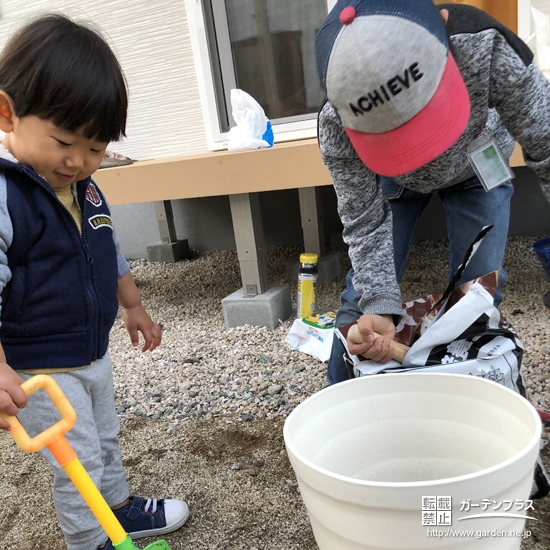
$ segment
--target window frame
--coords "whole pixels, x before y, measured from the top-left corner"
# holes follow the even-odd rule
[[[536,45],[535,42],[535,34],[533,28],[531,10],[532,5],[531,0],[517,0],[517,4],[518,26],[517,33],[520,38],[525,41],[530,48],[535,52]]]
[[[217,97],[224,92],[219,85],[217,90],[217,81],[213,71],[213,64],[208,42],[208,22],[204,3],[209,2],[213,10],[220,10],[225,13],[225,5],[223,0],[185,0],[192,49],[196,72],[201,106],[204,119],[208,148],[213,151],[226,149],[228,141],[227,132],[221,132],[220,115],[217,102]],[[311,119],[291,122],[274,123],[273,127],[275,142],[281,142],[298,140],[317,137],[317,124],[316,117]],[[226,48],[222,48],[222,56],[227,60],[226,56],[230,51],[229,32],[228,27],[217,27],[217,35],[227,41]],[[331,10],[337,0],[325,0],[327,5],[327,13]],[[224,88],[228,89],[227,83]]]

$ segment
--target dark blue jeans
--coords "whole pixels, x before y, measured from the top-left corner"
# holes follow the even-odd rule
[[[450,252],[448,278],[452,276],[462,261],[468,248],[483,226],[492,224],[493,228],[485,237],[482,243],[469,263],[459,283],[465,282],[498,269],[499,287],[495,295],[494,303],[497,308],[502,300],[501,288],[508,276],[502,266],[507,240],[510,210],[510,200],[513,193],[513,184],[508,182],[487,193],[476,176],[453,186],[437,191],[445,209],[447,232]],[[410,248],[416,236],[422,215],[433,194],[423,194],[403,188],[388,178],[382,178],[382,187],[391,207],[393,220],[394,261],[398,282],[403,278]],[[362,314],[358,307],[360,295],[353,287],[353,268],[346,277],[346,287],[341,296],[341,306],[337,313],[336,322],[337,327],[351,322],[359,318]],[[344,357],[344,347],[335,336],[327,369],[328,380],[332,384],[350,379]]]

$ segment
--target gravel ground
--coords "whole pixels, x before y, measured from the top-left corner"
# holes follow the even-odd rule
[[[238,262],[235,251],[211,251],[175,264],[155,264],[142,260],[132,261],[132,270],[150,315],[163,326],[163,344],[152,353],[143,354],[132,348],[120,317],[112,330],[110,351],[114,362],[117,406],[122,422],[121,443],[130,485],[134,493],[157,497],[170,496],[188,500],[192,516],[184,528],[165,537],[172,549],[312,550],[317,549],[284,447],[282,432],[284,419],[295,406],[326,385],[325,365],[299,352],[292,351],[283,343],[293,320],[282,321],[276,331],[261,327],[225,328],[220,300],[241,285]],[[0,436],[0,454],[4,462],[0,479],[0,548],[7,550],[64,549],[51,498],[51,473],[38,455],[24,455],[5,434]],[[542,295],[550,289],[550,285],[530,245],[536,238],[510,238],[505,265],[510,276],[501,310],[514,326],[525,348],[523,368],[530,400],[536,407],[550,411],[550,313],[542,304]],[[414,298],[445,287],[447,249],[444,242],[418,242],[414,246],[402,287],[405,300]],[[550,498],[535,502],[537,521],[526,524],[534,534],[524,542],[522,549],[539,550],[550,548]],[[295,260],[301,251],[299,247],[273,247],[268,252],[268,267],[271,285],[287,284],[284,273],[287,261]],[[318,285],[318,306],[320,311],[336,310],[349,262],[346,254],[342,253],[342,277],[331,285]],[[549,429],[544,430],[542,457],[550,470]],[[296,293],[291,284],[293,301]]]

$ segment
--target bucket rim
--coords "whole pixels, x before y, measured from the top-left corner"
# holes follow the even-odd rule
[[[474,480],[480,477],[501,471],[513,463],[521,460],[532,451],[533,447],[539,448],[542,429],[542,422],[536,410],[528,400],[516,392],[502,385],[484,378],[467,375],[450,373],[394,373],[393,375],[403,377],[419,376],[430,377],[450,377],[479,380],[480,383],[495,385],[508,392],[527,406],[527,408],[531,414],[535,423],[535,433],[523,449],[519,451],[509,458],[492,466],[470,474],[433,480],[406,482],[390,482],[362,480],[338,474],[317,465],[297,451],[288,434],[292,416],[295,412],[304,407],[309,400],[315,399],[324,391],[334,386],[324,388],[304,401],[293,410],[286,420],[283,429],[283,437],[287,450],[291,450],[293,455],[298,458],[306,465],[317,472],[336,480],[349,483],[350,481],[360,486],[390,489],[408,489],[430,487],[445,484],[456,484]],[[337,386],[352,383],[367,377],[362,377],[338,383]],[[371,375],[372,376],[388,376],[393,374]]]

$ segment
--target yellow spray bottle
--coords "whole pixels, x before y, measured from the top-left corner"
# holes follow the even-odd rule
[[[318,255],[311,253],[305,253],[300,255],[300,266],[298,272],[297,307],[297,318],[300,319],[312,316],[315,311],[315,290],[318,273]]]

